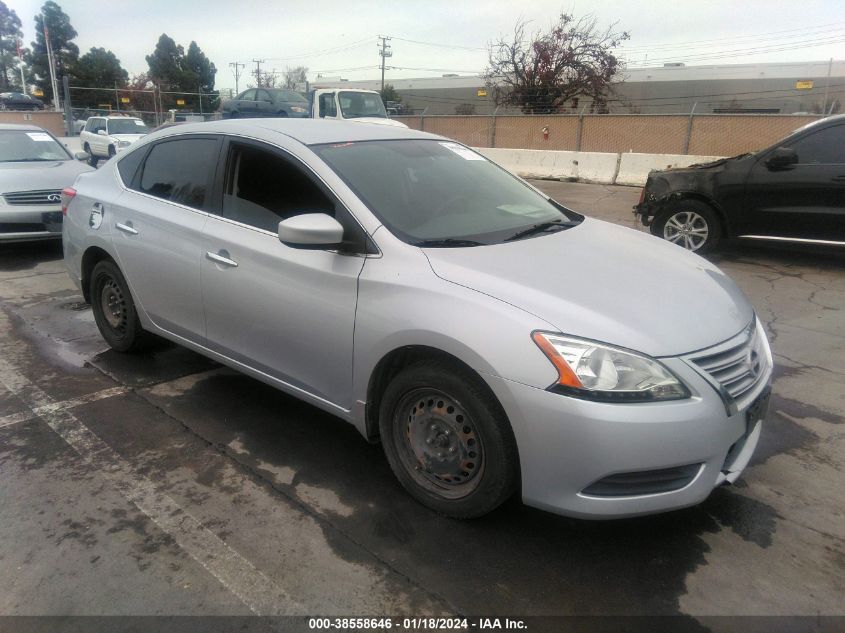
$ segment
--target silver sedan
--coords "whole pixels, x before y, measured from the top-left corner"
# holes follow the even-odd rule
[[[117,351],[141,350],[150,334],[168,338],[285,391],[354,425],[366,439],[381,442],[393,472],[411,495],[437,512],[456,517],[480,517],[518,492],[525,503],[566,515],[607,518],[659,512],[699,503],[718,485],[734,482],[748,463],[759,439],[768,401],[772,359],[766,336],[748,300],[728,277],[708,261],[656,238],[576,214],[468,148],[443,137],[401,128],[310,120],[254,120],[188,124],[153,133],[99,171],[81,176],[69,199],[64,232],[65,260],[71,276],[91,303],[102,336]]]
[[[0,243],[60,238],[62,221],[61,193],[63,188],[71,186],[78,175],[93,169],[77,160],[87,158],[87,154],[74,156],[54,137],[42,128],[32,125],[0,124]]]

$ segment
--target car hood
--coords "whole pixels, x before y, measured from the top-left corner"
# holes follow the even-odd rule
[[[81,162],[74,160],[61,161],[0,163],[0,193],[19,191],[50,189],[59,189],[72,186],[78,174],[89,171],[93,171],[93,168]]]
[[[146,135],[144,134],[112,134],[111,137],[120,141],[125,141],[134,142]]]
[[[708,261],[679,247],[640,232],[588,218],[579,225],[560,232],[503,244],[479,247],[423,249],[435,273],[443,279],[481,292],[521,308],[550,323],[560,332],[629,348],[655,357],[680,355],[722,342],[739,332],[753,318],[753,308],[742,292],[729,277]]]

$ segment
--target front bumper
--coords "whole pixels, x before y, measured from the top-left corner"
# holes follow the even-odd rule
[[[27,206],[9,205],[0,201],[0,242],[4,243],[30,241],[48,239],[60,239],[62,234],[62,217],[60,205],[47,205]]]
[[[572,398],[497,377],[487,376],[488,381],[509,417],[518,447],[522,478],[522,497],[526,504],[563,515],[586,518],[618,518],[655,513],[691,506],[703,502],[716,486],[736,480],[748,463],[759,439],[762,425],[759,421],[746,422],[746,410],[770,389],[771,367],[749,395],[745,405],[733,414],[729,413],[721,396],[694,368],[679,358],[660,359],[692,389],[694,395],[686,400],[656,403],[608,404]],[[687,466],[696,470],[690,481],[678,489],[650,494],[600,496],[584,493],[585,489],[613,475],[675,469]]]

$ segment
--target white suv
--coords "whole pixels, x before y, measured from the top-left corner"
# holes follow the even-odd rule
[[[99,158],[110,158],[128,147],[150,131],[140,118],[120,115],[111,115],[109,116],[93,116],[88,119],[80,135],[83,150],[91,156],[91,162],[95,165]]]

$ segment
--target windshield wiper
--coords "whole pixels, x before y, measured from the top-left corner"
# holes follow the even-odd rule
[[[534,225],[502,240],[506,242],[513,241],[537,234],[546,232],[554,228],[568,228],[573,225],[569,223],[564,223],[559,220],[554,221],[545,222]]]
[[[434,239],[429,239],[412,242],[412,246],[425,247],[461,247],[478,246],[485,245],[481,242],[467,239],[445,238],[436,238]]]

